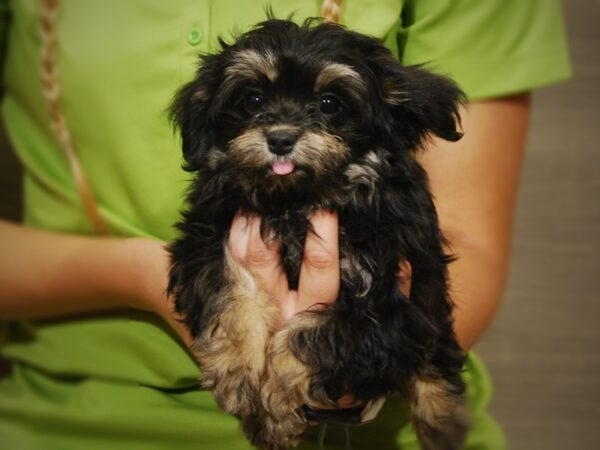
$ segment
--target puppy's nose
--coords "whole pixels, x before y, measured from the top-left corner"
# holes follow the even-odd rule
[[[273,130],[267,134],[267,142],[269,150],[273,153],[281,156],[290,153],[298,139],[299,133],[293,130],[285,129]]]

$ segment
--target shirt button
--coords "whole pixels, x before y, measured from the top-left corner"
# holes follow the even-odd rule
[[[202,41],[203,35],[202,31],[197,27],[193,27],[187,34],[187,39],[188,43],[192,45],[196,45],[198,44]]]

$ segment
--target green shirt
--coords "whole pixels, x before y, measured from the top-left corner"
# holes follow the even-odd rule
[[[217,37],[244,30],[265,18],[265,2],[261,1],[64,0],[58,24],[58,61],[62,105],[81,161],[100,207],[100,211],[115,236],[147,236],[171,240],[190,175],[183,172],[180,145],[168,123],[166,110],[176,89],[195,74],[199,53],[218,50]],[[198,366],[160,318],[137,310],[70,319],[9,324],[1,353],[15,362],[13,374],[0,382],[0,434],[4,448],[97,449],[238,449],[249,448],[236,419],[220,413],[209,393],[197,390]],[[472,100],[524,91],[566,79],[570,72],[559,5],[553,1],[485,0],[345,0],[342,9],[342,22],[352,29],[381,38],[405,64],[420,64],[455,78]],[[12,144],[24,167],[25,221],[28,225],[68,233],[92,233],[91,226],[81,205],[66,158],[54,138],[41,89],[40,48],[36,0],[24,0],[1,3],[8,20],[2,20],[6,49],[2,114]],[[484,411],[492,390],[484,368],[474,355],[470,355],[465,372],[474,423],[468,449],[502,449],[504,444],[498,428]],[[396,448],[396,442],[404,443],[403,449],[417,449],[415,438],[408,425],[404,403],[389,400],[376,422],[352,431],[352,448]],[[319,15],[320,1],[270,1],[278,18],[294,13],[294,20]],[[326,438],[326,449],[344,448],[343,431],[331,429]],[[300,448],[317,448],[313,438]]]

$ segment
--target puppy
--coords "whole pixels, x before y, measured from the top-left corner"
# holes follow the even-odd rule
[[[222,52],[204,57],[196,78],[179,91],[172,106],[172,119],[181,131],[186,170],[197,173],[179,229],[182,235],[170,246],[172,261],[169,289],[194,338],[193,351],[202,369],[202,386],[212,390],[221,409],[242,419],[247,437],[260,449],[279,450],[298,442],[307,425],[304,405],[333,404],[347,393],[369,405],[397,392],[409,403],[414,428],[425,450],[459,450],[466,432],[465,387],[460,375],[464,359],[453,332],[447,277],[448,262],[426,175],[414,156],[431,134],[450,141],[460,140],[458,108],[463,96],[453,82],[413,67],[402,67],[378,41],[335,25],[310,20],[299,26],[289,21],[268,19],[230,45],[221,41]],[[231,256],[227,243],[233,218],[238,211],[260,215],[263,238],[281,242],[281,257],[292,289],[297,287],[305,237],[312,212],[324,209],[338,213],[340,230],[341,286],[337,301],[317,311],[303,313],[283,324],[274,302],[258,287],[252,275]],[[400,262],[406,260],[413,266],[410,299],[400,292],[397,275]]]

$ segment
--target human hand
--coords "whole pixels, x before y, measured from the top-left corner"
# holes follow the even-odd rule
[[[310,219],[314,233],[309,232],[306,237],[298,287],[298,291],[289,289],[288,281],[279,255],[280,243],[276,241],[264,242],[260,234],[260,217],[254,215],[248,216],[238,213],[232,222],[229,244],[232,255],[254,275],[260,287],[278,303],[283,321],[289,320],[295,315],[307,310],[317,308],[321,305],[334,302],[339,294],[340,280],[340,272],[338,234],[338,216],[334,213],[318,210]],[[398,271],[399,287],[402,293],[408,297],[410,293],[412,271],[409,261],[402,260]],[[346,395],[339,399],[335,407],[327,405],[310,405],[320,409],[352,408],[361,404],[350,395]]]
[[[248,216],[238,213],[232,222],[229,244],[231,252],[235,259],[251,271],[260,287],[278,303],[284,322],[299,313],[335,301],[339,293],[340,281],[340,271],[338,237],[338,214],[318,210],[310,219],[314,232],[307,233],[300,275],[298,291],[289,289],[287,277],[280,258],[280,243],[276,241],[264,242],[260,234],[260,217],[254,215]],[[402,259],[398,272],[399,288],[404,295],[408,297],[410,293],[412,269],[408,261]]]
[[[175,312],[174,298],[167,295],[167,290],[170,262],[170,258],[164,242],[156,240],[141,238],[131,238],[124,242],[135,261],[130,270],[134,271],[133,275],[133,307],[154,312],[161,316],[177,333],[188,348],[193,340],[188,328],[181,321],[182,317]]]
[[[338,240],[338,219],[336,214],[319,210],[310,219],[314,232],[307,233],[297,291],[290,289],[285,271],[280,258],[280,243],[272,240],[264,242],[260,234],[260,217],[253,215],[248,216],[238,212],[232,224],[229,244],[232,256],[252,273],[261,289],[269,295],[280,307],[282,321],[287,321],[295,315],[306,310],[317,308],[321,305],[334,302],[338,295],[340,283],[340,270]]]

